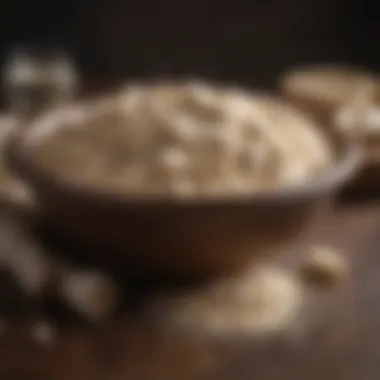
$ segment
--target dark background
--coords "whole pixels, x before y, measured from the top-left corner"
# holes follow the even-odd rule
[[[283,70],[293,65],[321,61],[336,61],[380,70],[380,0],[236,0],[223,1],[213,0],[194,0],[190,1],[172,0],[107,1],[101,0],[57,1],[7,1],[0,2],[0,54],[2,59],[10,47],[16,43],[33,43],[57,45],[68,49],[77,60],[83,74],[88,77],[103,78],[120,78],[159,75],[181,75],[190,74],[262,85],[270,84]]]

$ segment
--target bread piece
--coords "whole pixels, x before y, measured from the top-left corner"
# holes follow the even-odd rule
[[[338,250],[329,246],[318,245],[310,247],[310,248],[302,270],[304,277],[308,283],[316,284],[326,286],[330,286],[340,282],[346,278],[348,274],[348,266],[346,261]]]
[[[322,122],[331,122],[337,110],[352,99],[358,90],[362,89],[365,85],[373,80],[373,75],[368,72],[354,68],[337,65],[326,65],[321,64],[292,70],[284,75],[280,82],[280,90],[283,96],[294,104],[312,115]]]

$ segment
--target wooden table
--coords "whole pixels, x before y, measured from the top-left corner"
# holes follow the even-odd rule
[[[380,209],[373,203],[365,206],[345,206],[337,209],[325,225],[320,227],[317,233],[317,241],[331,242],[346,251],[352,267],[351,279],[335,289],[314,291],[310,301],[304,306],[303,316],[289,332],[259,340],[244,338],[226,341],[164,332],[156,326],[148,316],[137,313],[123,316],[108,324],[94,329],[76,326],[63,328],[56,340],[50,345],[38,345],[30,338],[29,329],[33,321],[15,322],[0,338],[0,379],[9,380],[114,380],[131,379],[136,380],[205,379],[258,380],[292,379],[319,380],[324,379],[345,380],[356,379],[375,380],[380,379],[380,287]]]

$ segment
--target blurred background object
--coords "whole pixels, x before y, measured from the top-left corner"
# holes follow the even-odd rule
[[[71,99],[75,92],[76,86],[76,72],[69,56],[59,50],[41,47],[21,47],[12,49],[7,57],[4,67],[3,79],[4,85],[4,94],[7,108],[18,116],[28,116]]]
[[[352,67],[347,67],[343,65],[313,65],[291,70],[285,74],[280,80],[280,90],[283,96],[299,108],[303,109],[314,116],[322,123],[331,123],[335,121],[335,116],[340,109],[350,103],[350,106],[358,92],[363,92],[363,88],[367,88],[374,80],[374,75],[370,72],[363,70],[358,70]]]

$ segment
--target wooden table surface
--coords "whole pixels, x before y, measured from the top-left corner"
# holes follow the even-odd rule
[[[219,340],[164,331],[147,315],[126,313],[110,323],[94,328],[75,326],[62,328],[52,345],[37,345],[31,338],[28,332],[33,321],[15,322],[0,336],[0,379],[9,380],[114,380],[131,379],[135,380],[206,379],[259,379],[300,379],[311,380],[331,379],[338,380],[363,379],[368,380],[380,378],[380,257],[380,208],[373,203],[366,205],[341,206],[324,225],[320,227],[316,236],[317,241],[330,242],[344,250],[347,254],[352,270],[350,280],[331,290],[315,290],[302,311],[302,315],[289,331],[261,339],[246,338]]]

